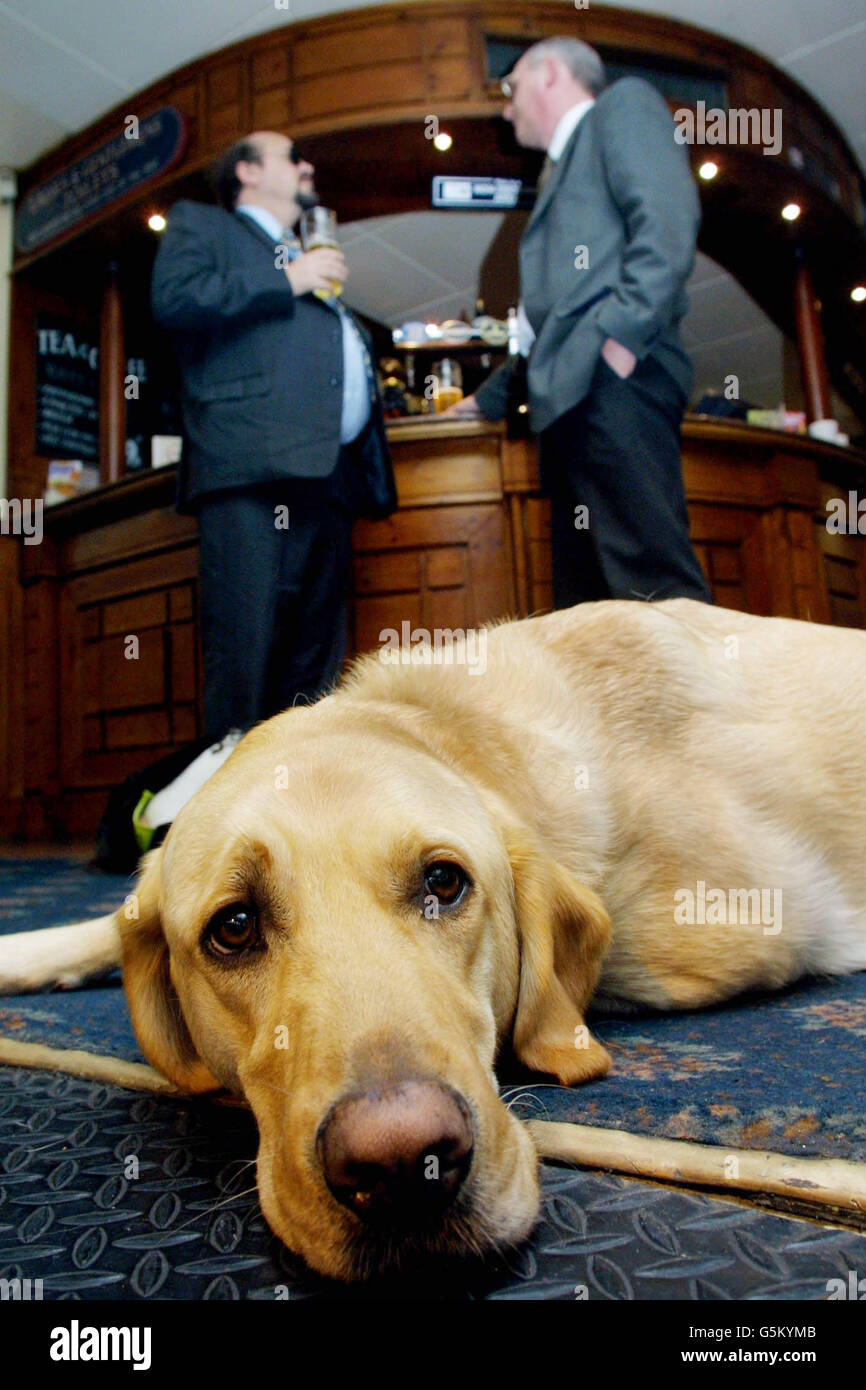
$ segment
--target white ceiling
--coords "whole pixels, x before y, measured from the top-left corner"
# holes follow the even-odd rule
[[[131,94],[198,56],[283,24],[373,3],[369,0],[353,6],[342,0],[287,0],[277,8],[277,0],[65,0],[0,0],[0,164],[23,168],[61,138],[76,131]],[[631,9],[662,14],[723,34],[757,50],[802,83],[834,116],[866,168],[866,21],[863,0],[629,0]],[[563,0],[563,9],[573,12],[572,0]]]
[[[166,73],[203,54],[282,25],[352,7],[341,0],[225,0],[45,0],[0,0],[0,165],[24,167],[52,145]],[[763,54],[799,81],[834,117],[866,169],[866,17],[863,0],[630,0],[630,8],[681,19],[740,41]],[[390,325],[415,317],[449,318],[474,305],[481,263],[501,220],[496,214],[426,213],[368,220],[342,229],[352,275],[346,296],[358,309]],[[718,389],[729,372],[739,374],[742,396],[774,406],[782,397],[782,339],[777,329],[728,273],[706,257],[699,256],[690,287],[691,310],[684,329],[696,370],[696,396],[708,385]],[[573,0],[563,0],[563,10],[573,10]]]
[[[351,279],[347,282],[346,299],[354,309],[391,327],[410,320],[445,319],[461,316],[464,311],[472,315],[478,290],[480,268],[489,247],[502,222],[504,214],[430,211],[375,218],[347,224],[340,229],[340,241],[345,251]]]

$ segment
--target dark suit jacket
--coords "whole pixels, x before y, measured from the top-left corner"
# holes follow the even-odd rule
[[[604,339],[611,336],[641,359],[651,353],[688,395],[693,373],[679,338],[679,324],[688,307],[684,287],[694,263],[700,206],[685,147],[675,143],[673,120],[660,94],[641,78],[623,78],[604,90],[582,118],[543,187],[521,241],[519,253],[521,292],[526,313],[536,334],[528,365],[530,420],[539,433],[586,396]],[[503,417],[506,407],[508,364],[493,374],[475,394],[480,409],[490,420]],[[586,248],[587,268],[576,268],[581,246]]]
[[[203,495],[220,489],[276,482],[288,478],[325,479],[333,473],[339,459],[343,376],[342,328],[337,313],[311,294],[295,297],[284,272],[275,263],[275,245],[254,219],[213,206],[181,201],[172,208],[155,263],[151,289],[152,310],[157,321],[173,333],[181,371],[183,416],[188,442],[180,477],[179,506],[188,507]],[[378,396],[367,427],[351,449],[351,468],[341,470],[342,501],[365,516],[385,516],[395,509],[396,495],[381,405]]]

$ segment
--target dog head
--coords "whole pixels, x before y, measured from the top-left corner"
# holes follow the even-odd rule
[[[509,1036],[519,1060],[568,1084],[605,1073],[610,1059],[586,1031],[582,1012],[593,990],[609,935],[609,921],[599,899],[549,856],[506,799],[446,762],[391,716],[340,695],[278,717],[254,730],[178,816],[163,846],[146,860],[137,892],[137,917],[125,909],[120,918],[125,986],[135,1030],[146,1055],[166,1076],[191,1093],[225,1086],[247,1097],[259,1126],[258,1185],[263,1211],[274,1233],[318,1271],[344,1280],[390,1269],[408,1254],[476,1252],[515,1243],[530,1231],[538,1212],[537,1156],[528,1132],[500,1101],[493,1067],[498,1048]]]

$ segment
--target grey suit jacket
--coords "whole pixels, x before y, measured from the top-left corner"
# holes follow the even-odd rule
[[[587,395],[604,339],[613,337],[641,359],[652,354],[689,395],[693,372],[679,338],[679,325],[688,307],[684,287],[694,263],[700,206],[685,147],[675,142],[673,120],[663,99],[650,84],[639,78],[623,78],[602,92],[577,127],[543,187],[521,241],[519,256],[521,292],[526,312],[536,335],[527,366],[532,429],[540,433]],[[506,363],[475,392],[479,408],[488,419],[498,419],[505,415],[509,370]]]

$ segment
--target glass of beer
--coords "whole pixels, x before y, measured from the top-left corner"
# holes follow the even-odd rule
[[[306,253],[321,247],[335,248],[339,249],[339,241],[337,235],[337,216],[333,210],[320,206],[316,206],[302,213],[300,228],[301,242]],[[325,299],[342,294],[343,284],[338,281],[331,281],[332,291],[314,290],[316,296]]]
[[[463,398],[462,379],[462,373],[459,364],[452,359],[443,359],[433,365],[432,372],[436,382],[433,398],[436,413],[443,413]]]

